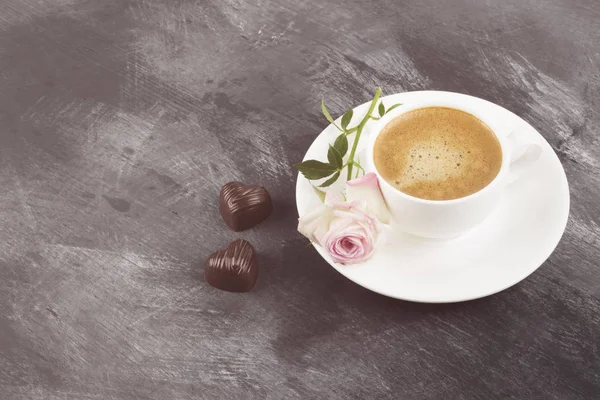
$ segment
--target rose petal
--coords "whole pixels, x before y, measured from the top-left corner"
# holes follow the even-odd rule
[[[377,232],[375,225],[363,222],[357,222],[349,217],[343,219],[337,219],[331,224],[330,229],[324,239],[325,246],[332,259],[337,263],[346,264],[360,263],[373,255]]]
[[[381,192],[377,176],[373,173],[368,173],[362,177],[346,182],[346,194],[347,200],[351,202],[356,201],[364,201],[366,204],[366,210],[374,215],[381,222],[385,224],[390,222],[391,216]]]
[[[310,240],[317,243],[322,244],[322,239],[329,230],[330,225],[334,218],[332,208],[321,204],[319,207],[298,219],[298,231]]]
[[[338,196],[340,195],[336,193],[335,194],[333,190],[329,190],[326,194],[324,202],[327,205],[333,207],[337,206],[347,208],[345,207],[349,207],[349,204],[347,204]]]
[[[370,221],[376,218],[368,214],[359,209],[346,211],[334,209],[333,211],[333,215],[338,218],[343,218],[350,219],[354,221]]]

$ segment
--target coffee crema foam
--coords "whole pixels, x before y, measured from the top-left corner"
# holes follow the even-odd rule
[[[489,126],[471,114],[456,109],[441,107],[427,107],[408,112],[395,118],[386,125],[376,140],[374,151],[374,160],[377,170],[386,181],[401,191],[412,196],[429,200],[449,200],[464,197],[479,191],[490,183],[499,172],[502,162],[502,151],[499,141]]]

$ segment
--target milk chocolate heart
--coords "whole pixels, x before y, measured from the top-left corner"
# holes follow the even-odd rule
[[[255,185],[247,185],[240,182],[228,182],[222,188],[220,194],[219,210],[226,224],[233,230],[237,232],[251,228],[263,221],[270,215],[273,209],[271,198],[267,190],[263,187]]]
[[[238,239],[228,245],[226,249],[215,252],[208,258],[205,264],[205,278],[208,283],[219,289],[232,292],[246,292],[251,290],[254,286],[258,277],[258,265],[255,251],[252,245],[248,242],[242,239]]]

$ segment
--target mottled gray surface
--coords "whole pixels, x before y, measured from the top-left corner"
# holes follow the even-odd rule
[[[294,0],[1,0],[0,11],[0,399],[8,399],[368,399],[600,399],[600,264],[600,3],[596,0],[448,0],[374,1]],[[421,305],[388,299],[358,287],[329,268],[295,231],[294,174],[289,164],[299,161],[318,132],[326,125],[319,111],[319,98],[324,93],[334,115],[368,100],[377,85],[387,93],[424,89],[454,90],[485,98],[511,109],[535,126],[554,147],[564,165],[572,191],[571,217],[564,238],[548,261],[523,283],[489,298],[455,305]],[[255,291],[243,295],[218,292],[203,282],[202,260],[238,236],[250,240],[260,253],[262,272]],[[226,228],[215,205],[220,185],[233,178],[266,185],[277,203],[274,216],[259,228],[237,236]]]

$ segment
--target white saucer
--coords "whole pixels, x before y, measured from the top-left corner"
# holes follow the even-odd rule
[[[509,129],[519,129],[532,138],[537,137],[543,148],[543,155],[525,176],[508,186],[501,204],[485,222],[466,235],[450,240],[431,240],[415,237],[394,229],[389,244],[380,246],[373,257],[364,263],[346,266],[333,263],[322,247],[314,246],[330,265],[347,278],[368,289],[389,297],[418,302],[441,303],[464,301],[483,297],[499,292],[523,280],[540,266],[555,249],[565,229],[569,212],[569,187],[561,163],[549,144],[531,125],[511,112],[497,105],[475,97],[448,92],[420,91],[390,95],[382,99],[386,107],[396,103],[408,103],[430,97],[458,99],[473,106],[484,108]],[[307,180],[299,174],[296,189],[298,215],[303,215],[320,201]],[[325,160],[328,144],[333,142],[339,133],[331,124],[315,139],[304,158]],[[368,102],[354,109],[355,118],[352,125],[367,112]],[[363,133],[361,144],[366,144],[372,120]]]

